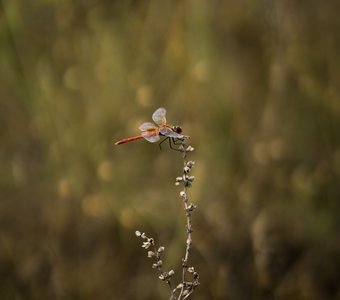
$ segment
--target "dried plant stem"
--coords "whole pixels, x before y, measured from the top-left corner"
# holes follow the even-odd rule
[[[189,202],[187,191],[194,181],[194,176],[190,176],[191,169],[195,165],[194,161],[188,161],[186,160],[188,153],[194,151],[194,148],[186,145],[188,137],[178,140],[176,140],[177,150],[182,153],[183,163],[183,172],[182,176],[176,178],[176,185],[182,185],[183,189],[180,193],[180,195],[184,204],[184,209],[186,218],[186,222],[185,226],[187,235],[185,253],[182,259],[182,275],[181,281],[174,289],[171,281],[174,274],[173,270],[166,272],[163,268],[163,262],[161,258],[161,255],[165,248],[162,246],[157,249],[154,239],[146,236],[147,235],[136,230],[136,235],[144,240],[142,247],[146,249],[152,248],[154,251],[148,251],[148,257],[154,259],[153,268],[158,269],[159,275],[159,279],[166,282],[170,289],[170,300],[183,300],[188,298],[199,284],[199,275],[191,265],[189,268],[189,258],[192,245],[192,235],[193,231],[191,217],[192,213],[196,207],[193,203]]]
[[[146,249],[153,248],[153,251],[148,251],[147,254],[149,258],[154,258],[154,262],[151,268],[158,269],[159,273],[159,279],[167,283],[170,289],[171,294],[171,298],[169,299],[172,299],[173,295],[173,290],[171,282],[171,277],[173,276],[174,272],[173,270],[168,271],[170,272],[165,272],[163,268],[163,262],[161,258],[161,254],[162,254],[165,248],[162,246],[158,248],[157,247],[153,238],[148,237],[145,233],[141,233],[140,231],[135,231],[136,236],[140,237],[144,240],[142,247]]]
[[[179,148],[182,152],[183,162],[183,173],[182,177],[176,178],[176,185],[180,185],[182,182],[183,189],[180,193],[184,204],[184,208],[186,219],[186,230],[187,236],[185,254],[182,260],[182,282],[180,285],[180,291],[178,299],[186,299],[191,295],[193,291],[199,284],[198,279],[199,277],[197,272],[195,272],[194,268],[188,266],[190,252],[192,247],[192,235],[193,231],[191,217],[191,213],[196,207],[194,204],[189,202],[187,191],[191,186],[195,176],[189,176],[191,169],[194,165],[194,161],[187,161],[186,158],[188,153],[192,152],[194,148],[190,146],[186,146],[184,141]],[[187,280],[188,273],[192,274],[194,279],[192,282]]]

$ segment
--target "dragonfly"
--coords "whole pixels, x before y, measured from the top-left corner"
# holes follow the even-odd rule
[[[138,127],[142,134],[132,137],[126,138],[116,142],[115,145],[118,145],[137,140],[144,138],[146,140],[152,143],[155,143],[161,140],[161,136],[167,137],[158,144],[161,150],[161,145],[164,141],[169,140],[169,144],[171,149],[178,150],[172,146],[172,141],[176,145],[177,141],[185,139],[189,137],[182,134],[182,128],[179,126],[173,126],[166,123],[166,108],[159,108],[153,113],[152,118],[155,123],[149,122],[145,122]]]

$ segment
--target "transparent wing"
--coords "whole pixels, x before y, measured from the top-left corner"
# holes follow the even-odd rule
[[[160,128],[159,132],[163,135],[168,137],[177,138],[184,138],[184,135],[179,134],[175,132],[169,127],[163,127],[161,128]]]
[[[159,132],[156,128],[156,130],[150,131],[146,131],[142,132],[142,134],[143,138],[152,143],[158,142],[160,139]]]
[[[157,126],[154,123],[150,122],[145,122],[139,126],[140,131],[141,129],[141,134],[145,140],[146,139],[148,141],[153,143],[159,141],[160,139],[159,134],[159,130]]]
[[[159,129],[155,126],[155,124],[150,122],[146,122],[144,123],[139,126],[139,130],[142,131],[146,131],[155,130]]]
[[[160,126],[166,124],[166,110],[163,108],[159,108],[153,113],[152,118],[155,123]]]

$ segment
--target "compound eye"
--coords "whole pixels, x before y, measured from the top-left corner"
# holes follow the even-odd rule
[[[180,126],[176,126],[176,131],[179,135],[182,131],[182,128]]]

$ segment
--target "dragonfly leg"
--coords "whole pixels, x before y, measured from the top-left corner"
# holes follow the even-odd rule
[[[176,146],[180,144],[178,140],[174,138],[167,137],[159,143],[159,147],[161,151],[162,149],[161,144],[165,142],[167,139],[169,143],[169,145],[172,150],[179,151],[181,152],[182,151],[172,146],[175,145],[176,145]]]
[[[173,138],[171,139],[174,141],[172,141],[174,145],[181,145],[183,141],[183,139]]]
[[[179,144],[175,138],[168,138],[169,140],[169,144],[171,149],[177,151],[181,152],[182,151],[178,149],[172,146],[174,145],[171,144],[177,145]]]
[[[161,144],[167,140],[170,140],[168,136],[167,138],[166,138],[162,141],[159,143],[160,152],[162,149]]]

